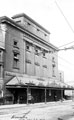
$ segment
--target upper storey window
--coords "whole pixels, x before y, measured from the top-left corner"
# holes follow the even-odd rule
[[[43,51],[43,58],[47,58],[47,55],[48,51],[44,50]]]
[[[30,46],[28,44],[26,47],[26,50],[29,50],[30,48]]]
[[[55,59],[56,58],[52,57],[52,63],[55,63]]]
[[[39,55],[41,52],[41,48],[37,46],[35,46],[35,55]]]
[[[3,57],[3,52],[4,51],[0,50],[0,63],[2,61]]]
[[[19,54],[17,52],[13,52],[13,68],[19,69]]]
[[[32,48],[32,43],[26,41],[26,51],[31,52]]]
[[[32,24],[28,22],[27,24],[30,25]]]
[[[18,41],[14,40],[13,42],[13,46],[16,48],[20,48],[18,46]]]
[[[41,31],[38,29],[37,27],[37,31]]]

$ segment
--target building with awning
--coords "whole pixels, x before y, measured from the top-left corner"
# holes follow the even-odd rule
[[[31,18],[25,14],[23,12],[22,14],[18,14],[13,16],[12,18],[8,18],[7,16],[0,17],[0,28],[3,30],[0,30],[0,41],[1,39],[0,48],[0,94],[0,98],[4,98],[6,104],[11,103],[21,103],[38,102],[42,102],[57,101],[61,99],[65,98],[64,90],[70,90],[74,89],[74,88],[64,83],[63,76],[63,72],[59,72],[58,67],[58,48],[52,44],[50,42],[50,32]],[[6,98],[7,96],[7,100]]]
[[[29,96],[33,96],[35,100],[36,96],[38,98],[34,101],[36,102],[39,101],[39,102],[44,101],[42,102],[47,102],[49,96],[50,97],[51,97],[53,92],[55,95],[55,90],[56,92],[59,91],[59,93],[57,95],[57,99],[61,100],[61,98],[64,98],[65,93],[64,95],[63,91],[71,91],[73,88],[65,83],[57,80],[57,82],[55,79],[55,81],[51,79],[43,79],[31,76],[26,76],[28,77],[23,76],[19,77],[21,76],[16,76],[12,78],[6,83],[6,88],[10,90],[11,91],[13,91],[14,88],[16,92],[16,88],[17,90],[18,91],[24,89],[24,91],[26,90],[25,94],[26,94],[26,101],[24,101],[28,103],[28,96],[27,98],[28,94]],[[42,100],[40,101],[39,100],[40,94],[35,96],[34,93],[35,92],[31,92],[34,90],[41,90],[38,92],[42,92],[44,96]],[[54,100],[53,96],[51,100]],[[60,92],[60,96],[59,98],[59,94]],[[22,97],[23,99],[23,96]]]

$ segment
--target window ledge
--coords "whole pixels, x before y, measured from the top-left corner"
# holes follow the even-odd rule
[[[19,69],[19,67],[17,67],[13,66],[14,69]]]

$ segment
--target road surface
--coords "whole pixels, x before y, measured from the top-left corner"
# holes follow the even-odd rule
[[[26,105],[22,104],[22,105],[17,104],[17,105],[0,106],[0,120],[74,120],[74,102],[72,101],[68,101],[64,102],[52,102],[48,103],[44,104],[46,103],[34,104]]]

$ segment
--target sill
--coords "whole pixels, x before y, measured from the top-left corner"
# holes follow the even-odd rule
[[[36,66],[40,66],[40,64],[36,62],[35,63]]]
[[[47,65],[43,65],[43,68],[47,68]]]
[[[39,53],[35,53],[35,55],[39,56]]]
[[[27,63],[31,64],[31,61],[30,60],[26,60],[26,64]]]
[[[32,52],[30,50],[26,49],[27,52]]]
[[[57,77],[54,75],[52,75],[52,77]]]
[[[43,58],[47,59],[44,55]]]
[[[19,67],[14,67],[13,65],[13,69],[18,69],[19,71]]]
[[[19,47],[14,45],[13,46],[13,47],[19,49]]]

